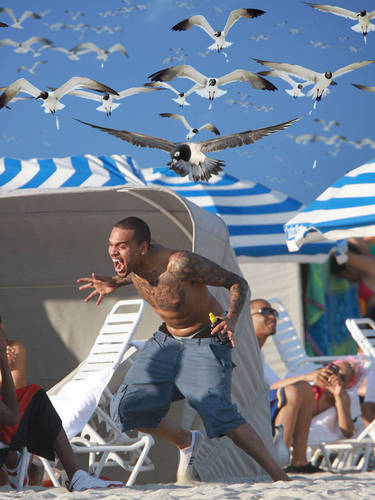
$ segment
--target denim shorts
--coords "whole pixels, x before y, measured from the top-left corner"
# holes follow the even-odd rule
[[[148,340],[140,351],[134,363],[128,372],[111,405],[111,412],[114,418],[120,421],[124,431],[139,428],[156,428],[169,409],[171,402],[185,398],[201,417],[209,438],[222,436],[245,422],[231,399],[231,385],[233,364],[231,360],[231,345],[220,345],[217,338],[176,339],[158,330],[152,338]]]

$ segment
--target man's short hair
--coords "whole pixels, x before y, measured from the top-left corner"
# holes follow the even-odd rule
[[[148,225],[141,219],[137,217],[128,217],[123,219],[116,223],[114,227],[117,227],[123,229],[129,229],[134,231],[134,237],[137,243],[141,243],[145,240],[150,245],[151,236],[150,229]]]

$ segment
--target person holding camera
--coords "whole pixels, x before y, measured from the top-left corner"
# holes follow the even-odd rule
[[[351,402],[347,390],[358,382],[362,372],[361,365],[351,358],[338,360],[326,366],[308,373],[286,378],[281,380],[267,364],[262,356],[265,378],[271,389],[270,395],[271,415],[273,425],[283,424],[284,430],[284,440],[288,447],[293,443],[293,452],[291,465],[284,469],[287,473],[308,473],[323,472],[320,468],[314,466],[306,460],[306,450],[309,431],[312,418],[333,406],[336,408],[338,425],[344,437],[349,438],[354,435],[354,425],[350,410]],[[269,337],[276,334],[278,313],[265,299],[256,299],[251,301],[250,308],[254,326],[254,330],[261,349]]]

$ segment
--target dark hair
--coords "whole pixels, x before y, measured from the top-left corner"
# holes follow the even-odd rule
[[[117,227],[123,229],[129,229],[134,231],[134,237],[137,243],[141,243],[145,240],[150,245],[151,235],[149,227],[142,219],[135,217],[128,217],[123,219],[116,223],[114,227]]]

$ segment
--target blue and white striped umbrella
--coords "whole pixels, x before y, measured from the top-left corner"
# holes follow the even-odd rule
[[[284,228],[287,238],[287,244],[290,251],[297,251],[303,244],[315,241],[321,241],[325,240],[334,241],[356,237],[375,236],[375,159],[351,171],[335,182],[314,201],[286,223]]]
[[[20,160],[5,158],[0,159],[0,196],[16,190],[27,189],[44,190],[68,187],[75,187],[79,188],[105,186],[139,185],[160,186],[169,188],[201,207],[220,216],[227,224],[231,242],[237,256],[243,256],[249,259],[271,261],[318,262],[324,261],[333,245],[325,243],[308,245],[301,252],[290,254],[286,246],[283,225],[303,207],[301,203],[278,191],[270,189],[258,183],[240,180],[227,174],[213,177],[211,181],[196,184],[187,178],[180,177],[166,167],[140,170],[133,158],[126,155],[98,156],[85,155],[64,158]]]

